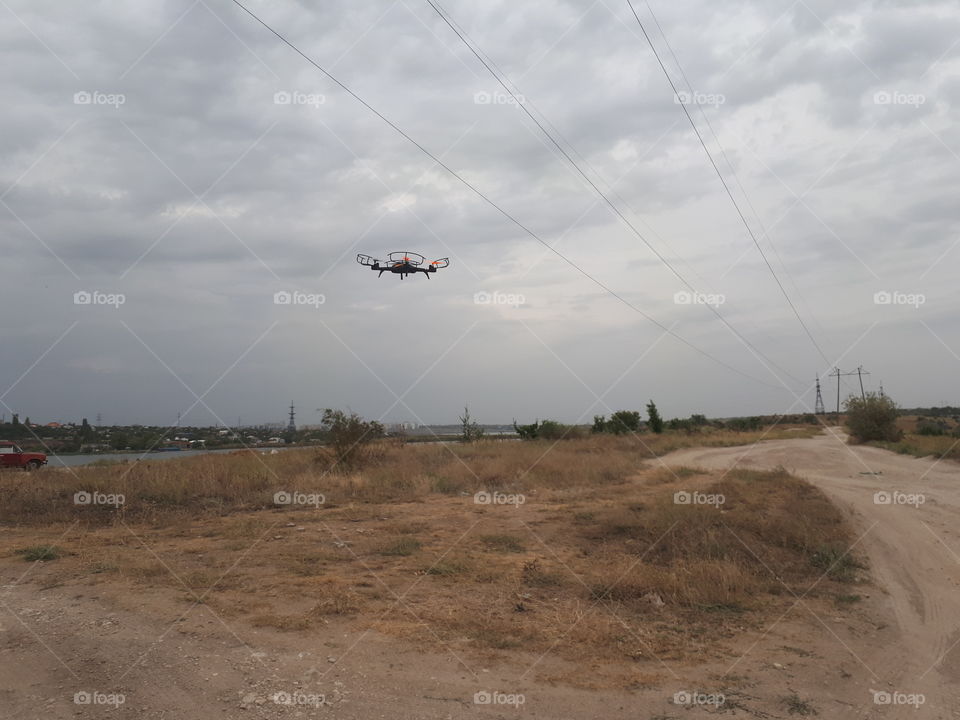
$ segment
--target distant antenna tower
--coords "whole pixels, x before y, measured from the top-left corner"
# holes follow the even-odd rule
[[[820,415],[826,415],[825,407],[821,392],[821,388],[819,378],[817,375],[816,382],[816,393],[815,410],[815,414]]]
[[[96,422],[98,429],[102,424],[102,414],[98,412],[98,413],[96,417]]]
[[[289,411],[289,421],[287,431],[291,433],[296,433],[295,416],[295,407],[292,400]]]

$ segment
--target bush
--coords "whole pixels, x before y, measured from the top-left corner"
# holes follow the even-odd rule
[[[325,409],[322,421],[324,433],[334,460],[333,465],[348,469],[354,469],[362,465],[369,457],[369,443],[384,436],[384,427],[376,421],[366,421],[355,413],[345,413],[341,410]]]
[[[528,425],[519,425],[514,421],[513,426],[521,440],[530,440],[541,439],[548,440],[575,439],[585,437],[585,430],[579,426],[565,424],[550,420],[541,421],[537,420],[533,423]]]
[[[932,436],[937,437],[949,434],[949,430],[945,423],[941,421],[935,421],[923,420],[918,423],[917,434],[925,436]]]
[[[637,411],[631,411],[621,410],[612,414],[607,426],[609,432],[616,434],[623,434],[640,432],[641,427],[640,413]]]
[[[896,442],[903,436],[897,425],[898,410],[895,403],[888,397],[879,395],[875,393],[870,393],[862,398],[851,396],[845,403],[845,411],[847,415],[847,425],[851,438],[855,442],[885,441]]]

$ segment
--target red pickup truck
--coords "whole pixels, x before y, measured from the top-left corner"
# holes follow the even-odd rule
[[[6,441],[0,441],[0,468],[21,468],[27,471],[36,470],[47,463],[47,456],[42,453],[37,453],[25,452],[18,446],[14,443]]]

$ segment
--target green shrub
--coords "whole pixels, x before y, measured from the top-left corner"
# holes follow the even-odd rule
[[[869,393],[862,398],[853,396],[847,399],[844,407],[847,414],[847,425],[851,438],[855,442],[885,441],[896,442],[903,436],[897,425],[898,408],[891,398],[873,393]]]
[[[377,421],[366,421],[355,413],[346,413],[340,410],[326,409],[323,415],[322,424],[325,438],[333,455],[333,465],[345,469],[354,469],[362,466],[369,457],[369,443],[384,436],[384,427]],[[324,455],[323,460],[329,460],[328,455]]]

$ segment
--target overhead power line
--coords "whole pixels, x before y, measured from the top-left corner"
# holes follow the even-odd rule
[[[425,155],[441,168],[524,232],[607,293],[662,330],[699,354],[735,373],[750,380],[780,390],[789,389],[782,385],[776,386],[742,371],[689,341],[627,300],[604,283],[586,271],[544,240],[536,233],[503,208],[474,185],[355,92],[347,85],[302,51],[292,42],[238,0],[231,0],[235,5],[357,101]]]
[[[823,328],[813,314],[798,285],[792,276],[786,263],[783,259],[772,236],[765,225],[760,215],[745,188],[718,135],[707,113],[699,102],[697,108],[721,154],[728,169],[758,225],[762,235],[766,237],[784,272],[793,289],[800,298],[801,302],[816,325],[822,333]],[[655,12],[649,0],[644,0],[646,6],[689,92],[692,98],[695,91]]]
[[[483,56],[475,42],[469,41],[465,33],[454,24],[446,12],[443,12],[433,0],[425,0],[500,85],[515,101],[515,105],[529,117],[577,172],[615,214],[673,274],[686,288],[695,294],[699,294],[698,290],[658,251],[604,192],[587,174],[537,117],[527,108],[525,103],[504,80],[501,76]],[[714,306],[708,304],[707,308],[742,342],[760,357],[796,382],[800,381],[768,357],[739,332]]]
[[[681,102],[680,107],[687,118],[717,175],[721,182],[739,217],[783,295],[807,336],[823,359],[828,365],[830,361],[810,331],[771,264],[743,212],[704,139],[685,104]],[[674,97],[680,97],[679,91],[638,14],[631,0],[626,0],[658,63],[674,93]]]

